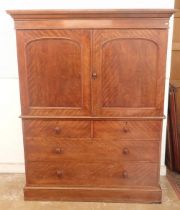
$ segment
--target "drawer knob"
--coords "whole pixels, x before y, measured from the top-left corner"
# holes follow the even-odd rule
[[[128,148],[124,148],[123,151],[124,156],[125,155],[129,154],[129,152]]]
[[[59,178],[61,178],[63,175],[63,171],[61,170],[57,170],[56,173]]]
[[[127,122],[126,122],[123,128],[123,130],[126,134],[129,130],[129,128],[127,126]]]
[[[124,178],[128,178],[128,173],[125,169],[122,173],[122,177]]]
[[[55,152],[58,154],[61,154],[63,150],[61,149],[63,148],[55,148]]]
[[[61,130],[60,129],[59,127],[55,127],[54,130],[56,134],[59,134]]]

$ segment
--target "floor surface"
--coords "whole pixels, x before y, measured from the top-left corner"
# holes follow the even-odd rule
[[[167,170],[167,178],[173,188],[176,193],[177,196],[180,200],[180,173],[178,173],[173,171]]]
[[[92,202],[50,202],[28,201],[23,201],[23,191],[22,191],[24,184],[24,174],[0,174],[0,210],[180,210],[180,201],[177,197],[171,186],[165,176],[161,178],[161,184],[163,192],[163,200],[162,204],[136,204],[114,203]]]

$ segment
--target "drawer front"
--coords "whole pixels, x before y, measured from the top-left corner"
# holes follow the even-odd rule
[[[94,137],[97,138],[114,138],[129,139],[156,140],[160,140],[161,134],[161,121],[95,121],[94,124]]]
[[[77,137],[75,138],[88,137],[86,138],[90,137],[91,133],[91,123],[88,121],[69,121],[51,120],[25,120],[23,121],[24,129],[24,133],[26,137],[55,137],[59,138],[64,137],[70,138]]]
[[[49,186],[78,186],[101,187],[106,187],[135,186],[156,186],[158,183],[158,174],[159,169],[158,164],[152,163],[147,163],[133,162],[135,163],[123,162],[122,164],[110,162],[98,163],[93,163],[79,162],[63,161],[58,163],[48,162],[27,162],[27,186],[44,186],[42,185]]]
[[[159,141],[134,141],[130,140],[130,141],[126,140],[126,141],[114,139],[110,140],[106,139],[73,139],[43,138],[26,138],[26,156],[28,161],[48,161],[71,160],[75,160],[79,161],[84,160],[91,162],[92,161],[102,161],[106,160],[115,161],[125,160],[132,161],[144,161],[159,162]]]

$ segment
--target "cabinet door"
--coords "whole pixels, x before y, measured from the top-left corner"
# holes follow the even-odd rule
[[[77,115],[90,115],[90,32],[87,30],[21,30],[17,32],[20,78],[22,105],[22,114],[35,115],[62,115],[66,116]]]
[[[122,30],[116,29],[114,30],[95,30],[93,33],[93,63],[92,78],[93,114],[101,116],[159,116],[163,114],[163,101],[164,93],[165,71],[166,47],[167,30],[134,30],[136,29]]]

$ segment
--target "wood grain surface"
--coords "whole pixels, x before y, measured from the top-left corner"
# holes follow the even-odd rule
[[[158,164],[154,163],[128,162],[125,161],[120,163],[116,162],[97,162],[87,163],[86,160],[81,160],[81,162],[75,161],[69,161],[47,162],[27,162],[27,186],[76,186],[99,187],[109,187],[132,186],[154,186],[158,185],[159,178],[157,174],[158,170]]]
[[[91,123],[88,121],[69,121],[51,120],[25,120],[23,123],[23,125],[25,136],[30,137],[53,137],[60,138],[64,137],[71,138],[80,138],[91,137]]]
[[[48,161],[57,162],[63,160],[77,161],[80,162],[85,159],[88,162],[95,162],[100,161],[98,162],[109,161],[117,162],[126,161],[142,161],[159,162],[159,147],[160,142],[158,141],[136,140],[138,141],[130,140],[124,140],[120,138],[118,139],[108,139],[110,138],[104,139],[96,138],[94,139],[89,138],[82,139],[84,138],[50,138],[44,137],[46,138],[26,138],[26,143],[27,147],[26,151],[27,161],[43,161],[47,162]]]
[[[95,121],[94,124],[94,137],[97,138],[111,138],[130,139],[140,139],[147,140],[151,139],[156,140],[160,140],[161,136],[161,132],[162,122],[160,121]]]

